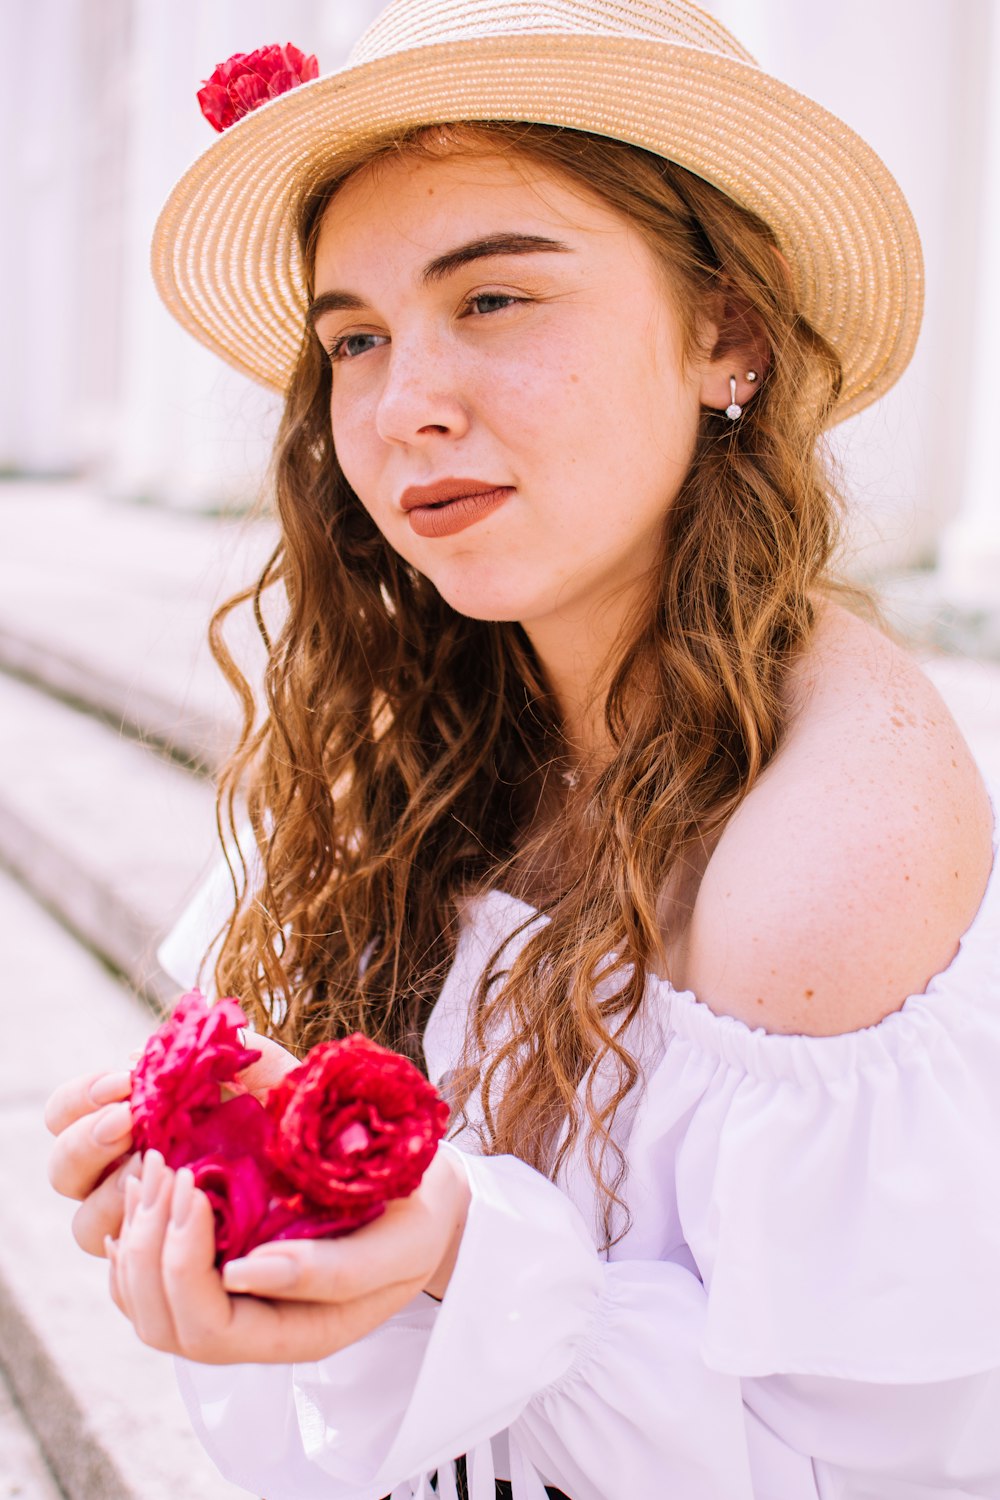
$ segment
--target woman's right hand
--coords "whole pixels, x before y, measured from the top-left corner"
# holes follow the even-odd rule
[[[130,1071],[97,1072],[69,1080],[54,1091],[45,1108],[45,1123],[56,1139],[50,1158],[49,1180],[57,1192],[81,1203],[73,1219],[73,1234],[79,1245],[90,1254],[105,1257],[105,1240],[118,1238],[124,1214],[124,1186],[126,1177],[140,1171],[139,1157],[132,1155],[132,1119],[128,1101],[132,1090]],[[247,1043],[262,1055],[239,1076],[243,1086],[260,1098],[300,1061],[275,1041],[249,1033]]]
[[[49,1180],[57,1192],[81,1203],[73,1219],[73,1233],[79,1245],[89,1253],[104,1257],[105,1236],[118,1237],[124,1213],[124,1180],[139,1168],[138,1158],[129,1156],[132,1145],[132,1119],[128,1101],[131,1093],[131,1072],[124,1071],[92,1073],[69,1080],[54,1091],[45,1108],[45,1124],[56,1137],[49,1164]]]

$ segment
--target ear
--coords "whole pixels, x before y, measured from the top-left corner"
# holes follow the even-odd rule
[[[703,406],[723,412],[734,402],[743,407],[758,391],[771,363],[771,350],[760,319],[747,300],[732,294],[726,294],[720,300],[718,311],[710,326],[710,336],[714,331],[714,341],[703,363],[700,397]]]

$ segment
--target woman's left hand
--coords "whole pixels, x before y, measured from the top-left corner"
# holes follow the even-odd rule
[[[216,1268],[213,1210],[188,1169],[171,1172],[157,1151],[146,1152],[141,1174],[127,1182],[125,1218],[119,1239],[108,1243],[112,1297],[148,1345],[206,1364],[309,1362],[319,1360],[362,1338],[423,1291],[442,1298],[458,1253],[470,1198],[466,1175],[450,1151],[439,1150],[413,1195],[390,1203],[378,1220],[341,1238],[274,1242],[257,1247],[246,1258],[228,1263],[221,1274]]]

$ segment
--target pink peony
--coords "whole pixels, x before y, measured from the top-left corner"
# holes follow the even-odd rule
[[[228,1261],[244,1254],[254,1245],[261,1242],[258,1233],[261,1222],[266,1218],[271,1190],[266,1171],[254,1157],[245,1155],[208,1156],[189,1162],[196,1186],[206,1194],[212,1207],[215,1224],[216,1264],[219,1268]]]
[[[237,1001],[225,998],[210,1007],[200,991],[195,990],[182,996],[170,1017],[150,1037],[132,1075],[133,1140],[138,1149],[158,1148],[172,1166],[190,1160],[189,1139],[206,1112],[220,1105],[221,1088],[260,1056],[260,1052],[244,1046],[237,1032],[248,1023]]]
[[[172,1167],[188,1164],[201,1157],[231,1157],[247,1155],[266,1162],[268,1146],[273,1127],[264,1107],[256,1097],[247,1092],[226,1100],[195,1118],[188,1135],[176,1141],[174,1147],[174,1159],[167,1161]]]
[[[326,1208],[311,1202],[303,1195],[294,1193],[286,1196],[280,1195],[272,1197],[267,1213],[258,1226],[250,1247],[268,1242],[292,1239],[335,1238],[349,1233],[380,1217],[385,1208],[385,1203],[377,1202],[352,1211]]]

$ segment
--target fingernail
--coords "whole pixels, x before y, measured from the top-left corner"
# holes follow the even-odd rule
[[[117,1174],[115,1178],[116,1187],[120,1193],[124,1193],[126,1184],[129,1179],[138,1175],[141,1170],[142,1153],[137,1151],[129,1158],[127,1162]]]
[[[131,1082],[131,1073],[125,1070],[106,1074],[94,1081],[89,1090],[90,1100],[96,1105],[104,1105],[123,1098],[130,1092]]]
[[[95,1123],[92,1130],[93,1139],[100,1145],[110,1145],[115,1143],[129,1135],[132,1127],[132,1116],[129,1104],[124,1102],[107,1107],[104,1114]]]
[[[154,1205],[164,1178],[165,1162],[161,1153],[154,1149],[149,1149],[143,1158],[142,1179],[142,1192],[141,1201],[144,1208],[149,1209]]]
[[[238,1292],[269,1293],[291,1289],[299,1279],[299,1268],[297,1262],[287,1256],[270,1253],[265,1256],[235,1259],[227,1263],[222,1270],[223,1282],[227,1290]]]
[[[178,1229],[183,1228],[189,1216],[194,1194],[194,1176],[188,1168],[181,1168],[177,1173],[174,1185],[170,1221],[171,1227]]]

